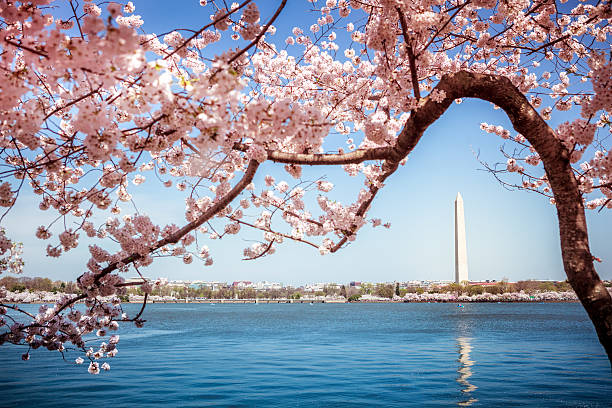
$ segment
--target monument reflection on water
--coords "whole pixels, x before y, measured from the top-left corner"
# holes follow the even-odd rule
[[[475,361],[471,360],[470,355],[472,348],[470,343],[471,339],[466,337],[458,337],[457,341],[459,356],[458,363],[459,361],[459,366],[457,370],[459,375],[456,381],[460,384],[462,395],[468,399],[458,402],[458,406],[469,406],[478,401],[477,399],[472,396],[472,392],[476,390],[478,387],[470,383],[469,379],[473,374],[471,367],[475,364]]]

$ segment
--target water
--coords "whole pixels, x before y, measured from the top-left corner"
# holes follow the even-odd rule
[[[0,407],[43,406],[48,407],[89,406],[285,406],[463,406],[612,407],[612,376],[609,364],[584,311],[578,303],[551,303],[547,304],[466,304],[464,309],[452,304],[161,304],[149,305],[143,317],[149,321],[142,329],[122,325],[119,353],[111,362],[111,371],[93,377],[86,372],[86,367],[64,363],[58,353],[39,350],[33,351],[30,361],[21,361],[15,347],[0,346]],[[141,305],[126,305],[133,312]]]

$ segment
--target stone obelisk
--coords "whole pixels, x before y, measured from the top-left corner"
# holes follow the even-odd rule
[[[460,193],[458,193],[455,202],[455,282],[460,283],[464,281],[468,281],[468,270],[467,255],[466,242],[465,221],[463,200]]]

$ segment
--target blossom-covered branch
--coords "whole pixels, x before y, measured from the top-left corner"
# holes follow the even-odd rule
[[[85,347],[83,336],[93,332],[103,339],[124,320],[143,325],[141,317],[124,316],[118,297],[127,287],[120,273],[147,267],[158,257],[173,256],[190,265],[197,257],[207,266],[213,265],[214,240],[239,234],[242,226],[261,231],[263,239],[242,253],[247,260],[273,254],[287,240],[302,242],[325,254],[339,250],[366,225],[390,225],[368,215],[388,179],[396,173],[429,127],[453,104],[470,97],[485,100],[504,110],[518,133],[483,121],[479,127],[517,147],[503,156],[505,170],[494,175],[552,198],[558,214],[564,265],[568,278],[593,321],[601,341],[612,359],[612,302],[594,270],[583,209],[612,208],[612,157],[609,146],[612,64],[609,57],[611,2],[586,1],[575,4],[535,0],[515,2],[484,0],[426,2],[311,0],[312,22],[299,21],[286,38],[277,38],[276,25],[289,2],[281,0],[271,5],[266,18],[253,0],[229,4],[215,0],[200,2],[211,22],[192,29],[177,29],[161,35],[141,32],[143,21],[133,3],[70,2],[69,19],[59,18],[51,0],[35,0],[28,2],[4,2],[0,9],[0,201],[10,218],[30,188],[41,210],[51,213],[44,225],[30,226],[50,257],[68,256],[85,241],[91,255],[79,280],[80,294],[70,295],[26,318],[32,322],[23,325],[7,315],[22,310],[1,308],[0,341],[62,351],[73,346],[90,361],[89,372],[100,373],[99,359],[116,355],[117,334],[96,349]],[[162,189],[175,187],[185,201],[183,227],[135,211],[140,186],[146,182]],[[341,166],[346,174],[364,181],[350,202],[337,198],[333,182],[323,177],[309,181],[302,178],[302,166]],[[0,240],[0,271],[21,272],[21,247],[1,231]],[[260,185],[254,175],[265,161],[284,164],[284,172],[265,174]],[[146,294],[161,283],[144,280],[136,282]],[[217,51],[222,39],[236,41],[238,47]],[[562,124],[554,129],[547,123],[554,117],[563,116]]]

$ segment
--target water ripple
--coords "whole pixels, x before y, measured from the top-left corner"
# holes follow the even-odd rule
[[[65,363],[54,353],[34,350],[30,361],[21,361],[13,346],[0,346],[0,407],[30,406],[60,407],[111,403],[115,406],[279,406],[338,407],[362,405],[387,407],[422,406],[552,406],[609,407],[612,382],[608,361],[584,312],[578,304],[471,304],[461,311],[451,304],[300,305],[171,305],[155,304],[145,310],[146,328],[121,327],[120,354],[111,362],[112,370],[95,377],[87,374],[84,367]],[[139,305],[125,305],[129,312],[134,312]]]

